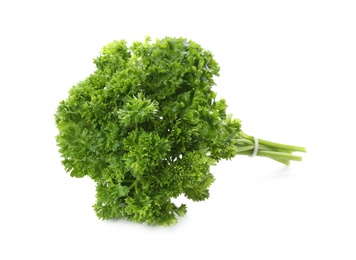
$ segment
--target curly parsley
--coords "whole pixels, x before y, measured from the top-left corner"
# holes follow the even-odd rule
[[[124,218],[140,223],[145,222],[150,225],[169,225],[177,222],[177,216],[183,216],[186,212],[186,205],[177,206],[170,200],[182,194],[194,201],[206,200],[209,196],[209,187],[214,181],[214,176],[209,172],[210,166],[222,159],[230,159],[237,155],[251,155],[254,150],[254,138],[242,133],[240,121],[225,113],[227,106],[225,100],[218,100],[211,87],[215,84],[213,77],[218,76],[219,67],[212,54],[193,41],[182,38],[170,38],[158,39],[153,44],[148,36],[144,42],[135,42],[130,46],[123,40],[110,43],[102,49],[101,55],[94,60],[97,70],[88,77],[70,89],[68,98],[60,103],[54,117],[59,133],[56,138],[66,171],[74,177],[90,176],[96,183],[97,201],[93,208],[100,219]],[[306,151],[301,147],[290,146],[259,140],[259,149],[256,156],[265,156],[288,165],[291,160],[301,161],[301,157],[291,154],[295,151]]]

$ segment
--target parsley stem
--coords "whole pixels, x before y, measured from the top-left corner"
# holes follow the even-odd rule
[[[129,186],[129,190],[131,190],[134,186],[136,190],[136,188],[137,180],[133,181],[133,183]]]
[[[306,152],[306,148],[302,147],[289,145],[272,142],[261,139],[258,139],[260,145],[264,145],[269,146],[276,148],[280,148],[289,150],[302,152]],[[254,142],[254,138],[251,136],[247,135],[242,132],[241,131],[241,136],[253,142]]]
[[[294,155],[293,152],[306,152],[306,149],[303,147],[288,145],[267,141],[262,139],[258,139],[259,147],[256,156],[266,157],[277,161],[286,165],[290,165],[290,161],[302,161],[302,156]],[[254,138],[241,132],[240,134],[240,138],[236,140],[238,152],[236,153],[239,155],[252,155],[254,148]]]
[[[135,182],[137,180],[122,180],[122,182]]]

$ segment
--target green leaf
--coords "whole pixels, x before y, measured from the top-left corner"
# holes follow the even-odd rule
[[[129,191],[129,187],[120,185],[117,185],[117,193],[118,197],[123,197],[127,196],[127,195]]]

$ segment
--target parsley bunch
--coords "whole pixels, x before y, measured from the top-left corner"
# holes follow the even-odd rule
[[[56,138],[62,156],[65,169],[72,177],[83,177],[87,175],[96,182],[97,202],[93,207],[100,219],[124,218],[137,222],[158,225],[169,225],[177,222],[177,216],[182,216],[187,212],[184,204],[178,206],[171,202],[171,198],[176,198],[182,194],[194,201],[206,200],[209,196],[209,187],[214,181],[214,176],[209,172],[210,166],[222,159],[230,159],[237,155],[251,155],[255,147],[254,138],[242,133],[240,121],[226,114],[227,105],[224,99],[217,100],[216,95],[212,90],[214,83],[213,77],[218,75],[219,67],[212,54],[193,41],[182,38],[170,38],[158,39],[153,44],[148,37],[142,42],[135,42],[129,47],[124,40],[111,42],[103,48],[100,56],[94,59],[96,69],[94,73],[70,89],[68,98],[60,103],[55,114],[55,120],[59,133]],[[260,140],[257,155],[267,157],[288,165],[291,160],[301,161],[301,157],[291,154],[295,151],[305,152],[305,148],[279,144]]]

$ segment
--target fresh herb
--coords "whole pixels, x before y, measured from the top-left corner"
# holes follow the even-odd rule
[[[142,42],[135,42],[129,47],[125,41],[114,41],[103,48],[101,54],[94,61],[97,69],[88,77],[70,89],[68,98],[60,103],[55,115],[55,119],[59,132],[56,138],[62,156],[65,169],[72,177],[83,177],[87,175],[96,182],[97,202],[93,207],[100,219],[123,218],[140,223],[145,222],[150,225],[169,225],[177,222],[177,216],[183,216],[186,212],[186,205],[177,206],[170,200],[182,194],[194,201],[202,201],[209,197],[209,187],[214,181],[214,176],[209,172],[210,166],[223,159],[230,159],[237,155],[251,155],[255,148],[254,138],[243,133],[238,119],[226,114],[227,105],[224,99],[217,100],[216,95],[211,89],[214,84],[214,76],[218,76],[219,67],[212,54],[193,41],[182,38],[166,38],[157,40],[153,44],[148,37]],[[300,161],[301,157],[291,154],[296,151],[305,152],[305,148],[274,143],[259,139],[259,149],[256,155],[267,157],[287,165],[291,160]]]

